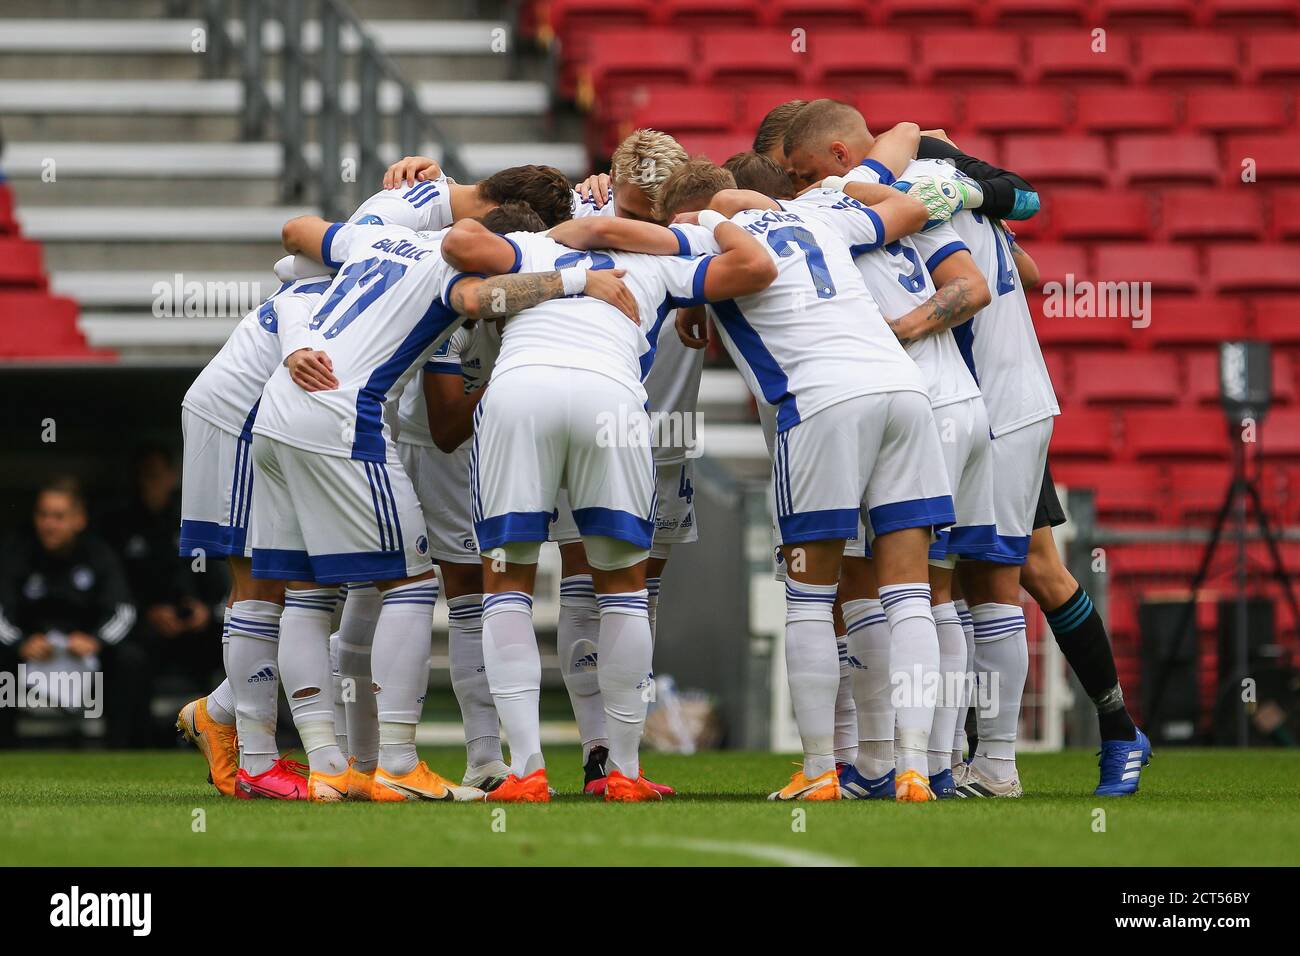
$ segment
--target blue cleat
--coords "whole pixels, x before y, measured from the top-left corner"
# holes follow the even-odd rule
[[[937,799],[957,798],[956,787],[951,769],[947,768],[940,772],[929,776],[929,784]]]
[[[844,764],[839,770],[839,784],[842,797],[846,799],[871,800],[895,800],[895,770],[891,769],[887,774],[875,779],[868,778],[859,772],[853,764]]]
[[[1137,737],[1132,741],[1115,740],[1103,742],[1099,756],[1100,782],[1094,792],[1095,796],[1125,796],[1138,792],[1141,769],[1149,763],[1151,755],[1150,739],[1138,728]]]

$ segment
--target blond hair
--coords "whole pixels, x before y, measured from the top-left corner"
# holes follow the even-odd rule
[[[671,135],[652,129],[639,129],[634,131],[621,142],[613,154],[611,162],[611,181],[616,190],[622,185],[635,186],[643,192],[653,207],[657,208],[662,194],[663,185],[674,171],[688,161],[688,154]]]
[[[684,211],[694,211],[705,208],[716,193],[726,189],[736,189],[736,180],[730,171],[718,166],[705,157],[694,157],[676,169],[664,186],[661,200],[657,207],[661,217],[665,219]]]

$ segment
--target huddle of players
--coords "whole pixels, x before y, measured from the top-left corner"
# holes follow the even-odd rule
[[[548,536],[562,545],[560,658],[584,743],[585,790],[612,800],[656,800],[671,789],[647,780],[638,765],[646,702],[651,698],[654,607],[670,544],[694,539],[689,463],[682,449],[600,439],[603,412],[652,435],[646,400],[655,412],[693,413],[704,341],[702,306],[762,408],[772,454],[775,521],[787,588],[786,662],[805,758],[780,799],[890,798],[1016,794],[1014,731],[1026,670],[1023,618],[1015,602],[1056,408],[1012,263],[1022,258],[994,220],[976,212],[986,191],[948,164],[915,161],[919,131],[907,124],[873,140],[859,114],[840,103],[785,104],[764,121],[768,155],[734,156],[724,167],[689,158],[668,135],[638,130],[615,154],[612,202],[590,183],[569,216],[572,193],[560,174],[540,167],[516,167],[475,186],[456,185],[412,157],[390,170],[388,185],[407,184],[366,201],[347,225],[307,217],[285,225],[284,286],[248,318],[186,396],[185,553],[229,554],[236,578],[227,621],[227,683],[185,708],[178,723],[207,756],[214,783],[239,797],[545,801],[551,793],[540,748],[540,658],[530,622],[537,549]],[[467,772],[460,786],[433,773],[416,755],[438,561],[450,609],[452,679],[466,724]],[[1012,291],[1024,312],[1020,327],[1001,319],[998,361],[983,362],[950,331]],[[979,749],[962,762],[968,671],[996,675],[997,710],[979,712]],[[309,767],[281,759],[274,745],[275,697],[283,682]],[[972,360],[995,377],[1009,407],[986,410]],[[1004,480],[996,439],[1029,431],[1005,445],[1025,480]],[[972,628],[952,599],[958,555]],[[338,635],[328,634],[342,584],[347,587]],[[795,198],[790,175],[821,186]],[[503,760],[499,720],[511,740],[511,766]]]

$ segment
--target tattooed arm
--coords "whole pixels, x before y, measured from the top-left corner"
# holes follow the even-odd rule
[[[931,273],[939,290],[927,302],[889,323],[903,345],[946,331],[968,320],[991,302],[991,294],[986,280],[975,264],[969,252],[963,250],[948,255]]]
[[[451,289],[449,306],[467,318],[500,321],[541,303],[565,296],[564,278],[560,270],[546,272],[505,274],[486,279],[468,276],[456,282]],[[600,299],[616,307],[634,322],[640,322],[637,302],[622,280],[624,270],[588,270],[586,274],[586,286],[581,294]]]

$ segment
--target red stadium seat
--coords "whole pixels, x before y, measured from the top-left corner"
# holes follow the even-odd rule
[[[970,131],[960,129],[956,130],[946,130],[949,136],[963,152],[970,156],[980,159],[995,165],[1001,165],[1000,159],[1002,155],[995,138]]]
[[[920,23],[943,24],[947,26],[957,26],[977,22],[980,4],[975,0],[875,0],[869,7],[877,10],[881,22],[896,27],[904,27]]]
[[[1202,136],[1180,136],[1135,135],[1118,138],[1115,149],[1115,166],[1120,183],[1131,186],[1138,185],[1192,183],[1214,184],[1220,180],[1222,174],[1215,145],[1212,139]]]
[[[880,132],[900,122],[916,122],[924,129],[954,130],[958,122],[958,114],[954,96],[948,90],[900,87],[866,89],[854,97],[853,103],[862,113],[873,131]]]
[[[1219,368],[1219,357],[1217,353],[1191,354],[1187,358],[1187,397],[1191,403],[1206,405],[1218,404],[1220,395]],[[1293,368],[1288,356],[1274,352],[1271,365],[1271,394],[1275,403],[1286,405],[1295,405],[1296,392]]]
[[[692,79],[695,63],[694,45],[691,36],[670,31],[646,29],[635,31],[602,31],[589,35],[584,58],[578,70],[580,89],[585,88],[587,98],[612,83],[687,83]]]
[[[1207,241],[1263,238],[1265,230],[1263,198],[1254,187],[1245,188],[1239,187],[1235,189],[1214,190],[1196,189],[1178,189],[1165,191],[1161,198],[1161,220],[1162,232],[1167,238],[1179,240],[1202,240]]]
[[[1180,26],[1192,23],[1195,13],[1195,0],[1102,0],[1095,6],[1099,22],[1110,27],[1129,26]]]
[[[1113,463],[1106,464],[1062,461],[1059,465],[1053,456],[1052,469],[1054,479],[1068,488],[1088,489],[1094,492],[1094,502],[1099,518],[1109,522],[1155,521],[1163,515],[1167,495],[1161,469],[1148,465]],[[1071,412],[1056,419],[1051,455],[1055,456],[1056,431],[1078,412]]]
[[[757,0],[658,0],[655,16],[658,22],[677,30],[720,29],[740,28],[758,25],[760,5]]]
[[[1300,8],[1294,0],[1201,0],[1202,21],[1210,25],[1222,27],[1279,28],[1294,27],[1300,17]]]
[[[1173,93],[1161,90],[1126,88],[1122,90],[1101,89],[1079,92],[1076,97],[1076,121],[1079,128],[1089,132],[1164,132],[1174,129],[1178,123],[1177,99]]]
[[[1152,233],[1153,224],[1149,194],[1137,191],[1119,192],[1108,190],[1062,190],[1053,192],[1048,198],[1046,208],[1051,217],[1052,233],[1064,239],[1076,240],[1111,239],[1140,239]]]
[[[714,31],[700,37],[700,49],[708,51],[707,56],[700,56],[698,64],[703,81],[718,84],[739,85],[751,83],[793,83],[800,80],[809,56],[792,48],[793,41],[789,32],[776,30],[752,30],[748,31]]]
[[[1080,136],[1034,135],[1030,136],[1007,137],[1004,152],[1004,167],[1013,170],[1040,188],[1047,184],[1104,186],[1109,178],[1109,163],[1104,144],[1100,138]]]
[[[1107,410],[1092,410],[1076,409],[1055,419],[1049,452],[1054,466],[1058,460],[1069,458],[1109,458],[1117,450],[1118,445],[1113,414]]]
[[[1273,237],[1280,240],[1293,239],[1300,239],[1300,189],[1284,189],[1278,188],[1271,191],[1270,200]]]
[[[1225,463],[1199,463],[1195,464],[1184,464],[1170,470],[1170,492],[1169,499],[1177,521],[1205,522],[1213,519],[1221,507],[1231,475],[1230,467]]]
[[[1072,383],[1069,366],[1065,353],[1055,350],[1043,350],[1043,356],[1051,384],[1062,405],[1068,404],[1066,400],[1071,394],[1070,387]]]
[[[1096,251],[1095,278],[1103,282],[1120,282],[1150,283],[1153,292],[1198,292],[1202,280],[1196,250],[1192,246],[1175,244],[1161,245],[1152,243],[1134,244],[1111,244],[1100,245]]]
[[[853,31],[818,32],[809,36],[807,49],[808,77],[811,81],[835,85],[871,83],[907,83],[914,69],[913,42],[910,34],[878,31],[857,30]],[[846,98],[840,93],[836,98]]]
[[[1141,331],[1141,337],[1155,346],[1213,346],[1225,340],[1244,337],[1246,333],[1245,307],[1239,298],[1190,297],[1165,295],[1154,297],[1150,310],[1151,323],[1147,329]]]
[[[12,195],[7,184],[0,180],[0,236],[17,234],[17,225],[13,217],[13,206]]]
[[[1265,82],[1284,82],[1293,83],[1300,79],[1300,32],[1262,34],[1248,37],[1246,43],[1247,80],[1254,83]]]
[[[1225,154],[1224,173],[1226,181],[1240,183],[1244,160],[1253,159],[1255,163],[1255,175],[1259,182],[1294,182],[1300,175],[1300,134],[1264,135],[1257,134],[1230,137],[1227,141]]]
[[[1254,335],[1271,343],[1275,346],[1300,346],[1300,323],[1296,319],[1294,308],[1294,298],[1290,296],[1259,296],[1252,299]]]
[[[1028,53],[1028,78],[1032,81],[1056,81],[1074,84],[1085,82],[1127,83],[1131,78],[1133,61],[1131,42],[1127,36],[1111,35],[1107,38],[1105,51],[1094,51],[1094,41],[1089,31],[1071,30],[1033,35],[1026,38]]]
[[[1067,275],[1073,275],[1077,279],[1091,277],[1092,273],[1089,265],[1087,249],[1083,245],[1046,242],[1036,242],[1025,246],[1025,250],[1033,259],[1039,270],[1042,284],[1052,281],[1064,282]]]
[[[1187,123],[1194,129],[1202,131],[1221,132],[1265,131],[1279,129],[1287,125],[1287,102],[1285,94],[1280,91],[1254,88],[1232,89],[1223,88],[1192,91],[1187,97],[1186,106]]]
[[[0,294],[0,357],[42,358],[86,355],[89,351],[77,325],[78,305],[67,297],[52,296],[43,291],[24,291]]]
[[[1088,4],[1083,0],[986,0],[981,9],[982,20],[985,24],[1011,30],[1022,30],[1029,28],[1079,26],[1087,20]]]
[[[689,133],[675,138],[691,156],[704,155],[719,165],[738,152],[748,151],[752,145],[752,135],[741,133],[716,134]]]
[[[1300,459],[1300,409],[1272,409],[1260,427],[1259,436],[1261,453],[1267,458],[1275,458]]]
[[[765,117],[774,107],[793,100],[811,101],[815,99],[831,96],[834,91],[826,87],[802,85],[759,85],[748,86],[740,92],[740,104],[737,131],[748,132],[752,135]]]
[[[1060,130],[1066,126],[1066,112],[1064,94],[1051,89],[1025,90],[973,90],[965,96],[966,126],[979,131],[991,133],[1030,133]]]
[[[600,29],[642,26],[650,24],[655,6],[654,0],[548,0],[534,6],[538,12],[538,26],[544,31],[567,38],[571,32],[596,24]]]
[[[1300,246],[1276,244],[1263,244],[1244,247],[1231,246],[1211,247],[1208,252],[1208,274],[1210,286],[1219,293],[1242,292],[1300,291]]]
[[[1022,54],[1020,36],[1003,32],[944,32],[922,34],[920,41],[920,79],[936,83],[961,83],[991,81],[1007,83],[1020,83]]]
[[[680,132],[728,132],[734,128],[736,121],[736,97],[731,91],[691,87],[645,87],[634,92],[623,126],[623,136],[633,129],[646,127],[669,131],[676,135]]]
[[[820,29],[825,28],[859,28],[867,21],[867,9],[861,0],[765,0],[764,6],[767,22],[787,29],[800,28]]]
[[[1217,410],[1190,410],[1180,409],[1163,411],[1129,411],[1124,414],[1124,433],[1126,447],[1140,459],[1167,458],[1225,460],[1228,455],[1227,425],[1223,414]]]
[[[0,289],[7,288],[44,289],[46,285],[42,259],[42,249],[39,243],[16,237],[0,238]]]
[[[1239,78],[1240,71],[1238,42],[1234,37],[1201,32],[1147,34],[1138,38],[1137,47],[1139,65],[1137,73],[1139,80],[1145,83],[1167,81],[1185,82],[1199,81],[1210,82],[1214,81],[1233,82]]]
[[[1180,390],[1179,372],[1177,363],[1173,356],[1144,353],[1080,353],[1073,356],[1073,393],[1088,404],[1135,403],[1171,404],[1176,401]]]

